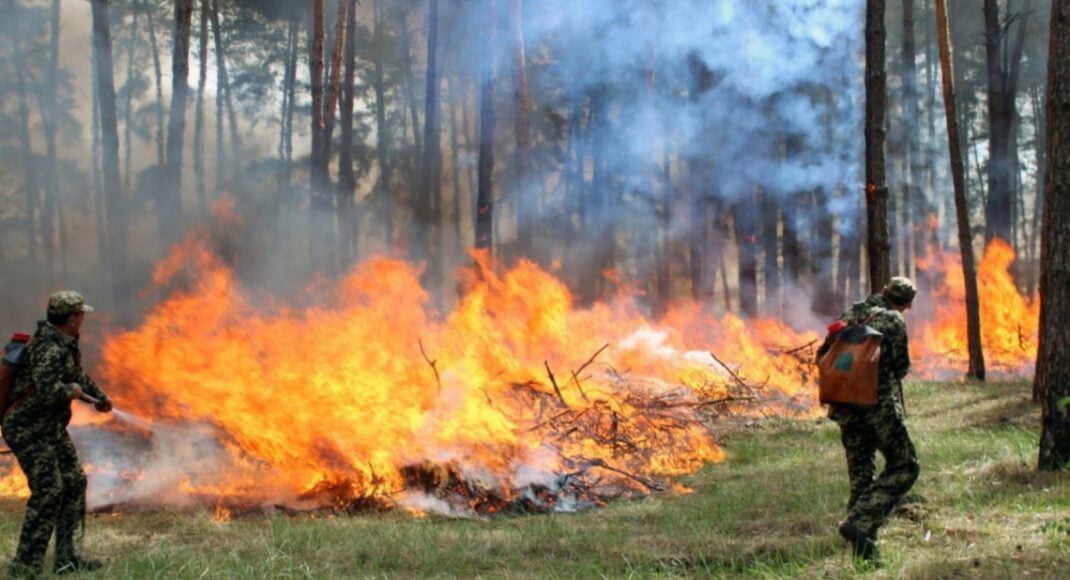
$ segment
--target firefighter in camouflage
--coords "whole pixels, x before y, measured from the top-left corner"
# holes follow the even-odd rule
[[[915,450],[904,421],[905,417],[902,382],[910,367],[906,326],[902,312],[911,307],[917,291],[912,281],[904,277],[894,277],[881,291],[851,306],[840,318],[847,323],[864,321],[872,317],[868,325],[883,334],[878,370],[878,404],[870,409],[836,405],[830,406],[829,417],[840,426],[842,443],[845,449],[850,486],[847,517],[839,527],[839,532],[851,545],[856,556],[868,561],[878,561],[877,532],[894,506],[910,489],[920,473]],[[885,457],[886,465],[882,473],[875,479],[877,450]]]
[[[58,574],[93,570],[101,567],[101,562],[83,558],[76,548],[75,529],[84,524],[86,477],[66,427],[71,418],[71,401],[88,395],[98,400],[95,406],[98,412],[109,412],[113,407],[111,401],[82,369],[78,338],[86,313],[94,310],[76,291],[61,291],[50,295],[46,320],[40,321],[29,347],[28,362],[19,369],[11,397],[12,403],[2,419],[3,434],[27,479],[31,494],[27,506],[16,554],[8,572],[11,577],[35,577],[42,574],[44,556],[54,530],[56,538],[54,571]]]

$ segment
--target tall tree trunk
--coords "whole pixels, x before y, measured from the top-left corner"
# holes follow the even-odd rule
[[[233,172],[240,166],[241,158],[241,142],[238,130],[237,118],[230,87],[225,46],[223,41],[220,20],[219,0],[213,0],[213,5],[210,17],[212,26],[217,69],[217,112],[216,116],[217,128],[217,187],[222,187],[222,183],[226,180],[226,172],[228,168]],[[226,120],[229,124],[229,129],[231,144],[231,149],[229,159],[226,153],[223,137],[224,115],[224,104],[226,112]]]
[[[531,186],[531,136],[528,109],[527,67],[526,63],[523,16],[523,0],[511,0],[510,23],[512,40],[514,44],[512,69],[514,89],[515,127],[516,146],[515,155],[515,185],[514,194],[517,198],[517,253],[521,256],[533,257],[537,206],[535,195],[537,190]]]
[[[1010,134],[1014,108],[1014,96],[1007,93],[1008,78],[1004,66],[1004,31],[1000,21],[998,0],[983,0],[985,34],[987,86],[989,129],[989,155],[987,169],[988,191],[985,207],[985,240],[991,240],[994,236],[1010,241],[1012,206],[1012,178],[1009,156]]]
[[[496,64],[495,60],[497,0],[484,0],[487,14],[487,28],[481,36],[481,77],[478,188],[475,227],[475,247],[485,251],[491,257],[493,243],[494,207],[493,180],[494,162],[493,142],[495,121],[494,106],[494,86],[496,79]]]
[[[150,42],[156,90],[156,108],[155,108],[157,124],[155,139],[157,150],[157,164],[161,171],[165,168],[166,158],[164,145],[165,123],[162,81],[162,67],[155,26],[155,21],[153,15],[154,9],[149,0],[141,0],[141,7],[145,11]]]
[[[30,130],[30,114],[26,75],[22,66],[16,66],[15,84],[18,101],[18,134],[22,152],[23,176],[23,188],[25,208],[25,227],[27,238],[29,269],[32,275],[28,290],[35,292],[39,281],[37,276],[38,262],[38,249],[37,224],[40,201],[40,191],[37,162]],[[15,40],[18,46],[16,53],[20,59],[25,57],[22,54],[22,38]],[[13,0],[9,0],[9,4],[14,6]]]
[[[441,277],[442,267],[438,235],[440,223],[434,191],[439,176],[439,168],[436,162],[439,146],[439,83],[437,66],[439,9],[437,0],[428,0],[427,60],[426,90],[425,95],[424,138],[417,200],[414,208],[415,226],[414,239],[418,241],[414,246],[417,259],[427,260],[427,278],[428,286],[434,289],[436,296],[441,285]]]
[[[50,15],[50,46],[44,98],[42,104],[42,123],[45,135],[45,167],[43,172],[44,196],[41,216],[41,229],[44,245],[46,282],[51,286],[55,271],[56,258],[55,251],[55,227],[58,210],[59,196],[58,166],[56,144],[57,119],[58,115],[57,97],[59,66],[61,9],[59,0],[52,0]]]
[[[125,102],[123,106],[124,118],[123,122],[125,142],[122,177],[122,185],[124,194],[130,191],[132,175],[133,125],[133,92],[130,82],[134,75],[135,58],[138,41],[138,23],[140,10],[132,9],[132,21],[127,49],[127,88]]]
[[[97,65],[96,82],[99,93],[103,171],[108,230],[110,269],[115,316],[121,325],[130,320],[131,305],[129,292],[126,253],[126,225],[119,170],[119,148],[111,39],[108,18],[108,0],[92,0],[93,42]]]
[[[1070,0],[1052,0],[1051,28],[1048,61],[1046,154],[1047,174],[1042,231],[1041,276],[1040,289],[1041,303],[1039,343],[1033,396],[1039,395],[1043,402],[1042,427],[1038,466],[1042,470],[1060,470],[1070,464],[1070,364],[1066,354],[1070,349],[1070,273]]]
[[[94,227],[98,262],[102,264],[109,264],[109,258],[104,193],[101,170],[101,131],[99,87],[96,81],[98,74],[97,52],[95,43],[91,52],[91,68],[93,76],[92,89],[92,113],[91,120],[92,136],[91,153],[93,188]]]
[[[712,216],[710,208],[711,200],[715,197],[710,189],[712,179],[709,159],[700,155],[692,155],[687,161],[690,221],[688,234],[690,257],[689,267],[692,299],[701,304],[708,304],[713,298],[716,267],[710,258],[710,252],[724,255],[720,244],[710,244],[711,228],[717,231],[719,216]],[[695,53],[687,56],[688,76],[688,101],[697,108],[703,95],[711,89],[713,77],[712,72]]]
[[[979,314],[979,298],[971,230],[969,222],[962,151],[959,142],[959,135],[948,23],[945,0],[936,0],[937,28],[939,37],[944,100],[947,120],[947,131],[952,170],[952,174],[966,297],[967,319],[967,334],[969,358],[968,378],[983,381],[985,377],[984,359],[981,341],[981,332]]]
[[[168,244],[176,240],[181,229],[182,197],[182,175],[183,155],[188,95],[189,54],[193,0],[175,0],[175,27],[172,57],[172,90],[167,145],[167,159],[164,184],[161,188],[161,195],[157,202],[158,222],[162,238]]]
[[[310,267],[313,273],[321,273],[326,266],[327,246],[330,242],[332,208],[327,167],[325,136],[324,103],[324,0],[313,0],[312,22],[309,30],[310,40],[310,52],[309,61],[312,105],[311,120],[311,136],[310,173],[311,196],[309,210],[310,227],[309,244]]]
[[[759,207],[760,211],[759,226],[760,244],[764,255],[763,266],[763,278],[765,295],[762,313],[766,315],[780,314],[780,272],[778,260],[779,254],[779,238],[778,234],[780,217],[776,201],[768,190],[762,189],[759,193]]]
[[[355,97],[354,92],[356,57],[356,18],[357,0],[344,0],[348,5],[346,11],[346,18],[344,79],[342,84],[341,131],[341,140],[339,152],[339,203],[341,258],[344,264],[348,264],[356,255],[358,235],[355,211],[356,177],[353,166],[354,116]]]
[[[865,164],[867,224],[867,254],[869,269],[869,284],[872,291],[877,292],[890,280],[891,272],[890,241],[888,207],[889,194],[885,174],[885,120],[887,113],[887,87],[885,67],[885,52],[886,32],[884,23],[885,13],[885,0],[867,0],[865,33],[866,51],[865,77],[866,107],[865,134]]]
[[[908,238],[911,258],[907,274],[915,277],[926,294],[931,285],[923,275],[920,280],[915,267],[917,260],[926,257],[928,245],[925,234],[927,228],[928,204],[921,186],[923,176],[922,154],[920,150],[920,141],[921,126],[916,59],[914,0],[903,0],[903,50],[902,67],[904,108],[903,114],[906,125],[904,129],[904,156],[908,170],[903,191],[904,205],[910,217]]]
[[[1046,179],[1046,163],[1039,161],[1035,177],[1036,193],[1034,204],[1034,209],[1030,220],[1029,237],[1029,245],[1032,267],[1028,286],[1030,293],[1035,292],[1039,284],[1039,273],[1038,244]],[[1038,82],[1031,89],[1031,100],[1033,104],[1033,110],[1036,159],[1041,160],[1045,159],[1046,144],[1045,139],[1046,126],[1043,93]]]
[[[464,206],[461,183],[461,177],[462,169],[460,159],[460,153],[461,141],[458,134],[460,125],[457,118],[457,108],[465,106],[464,91],[456,56],[456,51],[453,51],[455,56],[452,63],[453,75],[446,75],[446,90],[449,98],[448,103],[450,130],[450,167],[451,185],[453,193],[453,205],[449,220],[453,230],[454,242],[453,254],[458,263],[463,260],[463,233],[461,227],[461,218]]]
[[[374,85],[376,104],[376,124],[377,156],[379,167],[379,178],[374,197],[379,205],[379,218],[384,227],[385,242],[389,245],[393,243],[393,196],[390,185],[391,165],[388,156],[390,137],[386,121],[386,104],[383,55],[385,50],[383,33],[385,22],[383,4],[385,0],[373,0],[374,14]]]
[[[844,299],[837,292],[837,282],[834,276],[835,270],[833,266],[834,223],[830,205],[831,201],[829,193],[823,187],[814,192],[815,228],[809,247],[811,255],[811,278],[815,290],[812,305],[813,310],[817,313],[830,317],[838,315]]]
[[[204,95],[207,76],[208,30],[211,9],[209,0],[201,0],[199,26],[199,60],[198,87],[196,101],[194,134],[193,141],[194,169],[197,192],[198,208],[203,211],[205,207],[207,198],[207,190],[205,181],[204,162]]]
[[[416,96],[416,82],[414,76],[408,26],[405,20],[404,14],[400,9],[395,12],[399,38],[402,49],[402,58],[405,78],[404,87],[411,118],[413,135],[415,145],[414,164],[415,171],[419,174],[421,169],[421,156],[424,149],[422,135],[420,131],[420,122],[418,112],[418,102]]]
[[[758,313],[757,293],[758,289],[757,278],[757,253],[759,241],[759,226],[758,208],[754,198],[755,193],[751,192],[735,204],[733,210],[733,218],[738,256],[739,272],[739,296],[740,312],[747,317],[756,317]]]

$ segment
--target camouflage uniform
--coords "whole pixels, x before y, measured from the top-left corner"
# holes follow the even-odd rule
[[[904,422],[905,415],[901,381],[910,367],[906,326],[902,314],[892,308],[891,302],[884,295],[877,293],[862,302],[854,304],[840,318],[849,323],[856,320],[865,321],[877,309],[883,309],[867,325],[883,333],[878,371],[879,378],[877,406],[870,408],[858,408],[836,405],[831,406],[828,416],[841,427],[841,438],[846,454],[850,486],[847,517],[845,522],[875,541],[878,530],[894,506],[910,489],[920,473],[915,450]],[[890,287],[894,291],[904,286],[910,302],[914,295],[913,283],[904,278],[894,278]],[[876,468],[875,454],[879,450],[885,458],[887,465],[879,477],[874,479]]]
[[[75,544],[75,530],[85,517],[85,496],[87,480],[66,427],[71,418],[72,383],[78,383],[86,394],[103,401],[108,398],[81,367],[81,356],[77,337],[68,336],[49,321],[40,321],[29,347],[28,362],[16,374],[12,397],[15,403],[3,420],[3,434],[27,479],[31,494],[29,499],[12,570],[33,575],[40,572],[51,535],[56,532],[56,565],[80,561]],[[75,307],[63,302],[63,293],[56,293],[50,301],[50,311]],[[82,301],[83,312],[92,310]]]

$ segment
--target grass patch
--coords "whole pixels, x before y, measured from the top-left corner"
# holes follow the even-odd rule
[[[1028,383],[984,385],[925,383],[907,385],[908,422],[923,467],[910,504],[902,506],[880,535],[885,567],[872,572],[856,569],[835,530],[846,503],[847,481],[838,428],[828,420],[763,420],[721,433],[728,460],[681,479],[694,493],[665,493],[578,514],[466,520],[389,513],[348,516],[257,516],[216,524],[208,512],[89,516],[87,523],[87,551],[108,561],[98,577],[175,578],[228,577],[328,578],[339,577],[770,577],[854,577],[862,573],[880,577],[1064,577],[1070,561],[1070,473],[1036,473],[1039,409],[1030,404]],[[0,504],[0,562],[14,554],[23,506],[7,499]]]

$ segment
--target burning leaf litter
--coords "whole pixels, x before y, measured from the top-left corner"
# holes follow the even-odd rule
[[[219,521],[244,512],[394,508],[465,516],[574,510],[674,487],[669,478],[724,458],[711,433],[711,425],[730,416],[818,414],[811,378],[816,333],[799,333],[780,320],[711,316],[695,305],[674,309],[655,325],[629,296],[579,309],[561,281],[527,261],[500,276],[483,261],[465,277],[466,291],[453,311],[442,317],[430,311],[415,268],[400,261],[381,258],[365,261],[340,283],[331,299],[300,311],[241,288],[204,239],[193,236],[158,267],[153,281],[165,296],[139,327],[108,340],[101,375],[121,407],[107,423],[93,423],[79,414],[75,436],[90,474],[90,506],[102,511],[203,506]],[[946,351],[965,352],[954,340],[953,319],[944,316],[956,302],[953,259],[940,262],[947,274],[942,288],[934,294],[936,318],[914,332],[915,363],[930,374],[948,366]],[[1036,305],[1005,289],[1007,260],[996,247],[981,265],[982,305],[996,292],[1019,324],[1027,321]],[[1035,348],[1035,328],[1020,330],[1025,346],[1006,366],[1025,365]],[[25,484],[9,463],[0,491],[26,496]],[[1005,314],[994,316],[984,334],[1005,341]]]

